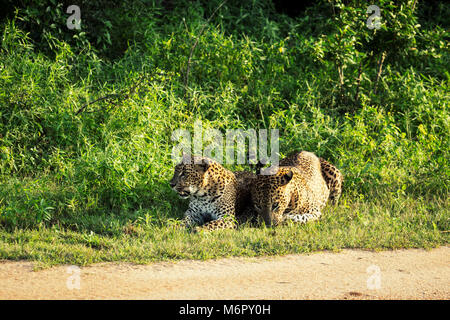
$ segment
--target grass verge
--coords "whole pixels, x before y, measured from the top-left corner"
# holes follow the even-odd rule
[[[245,226],[236,231],[227,230],[210,233],[195,234],[174,228],[168,223],[163,224],[147,223],[141,220],[132,222],[118,223],[116,231],[108,235],[95,233],[91,231],[73,231],[55,226],[35,229],[17,229],[11,232],[0,229],[0,259],[21,260],[34,260],[38,269],[60,264],[88,265],[99,262],[129,262],[141,264],[158,261],[171,261],[183,259],[198,259],[202,260],[234,256],[244,256],[251,257],[267,255],[280,255],[327,250],[336,251],[345,248],[354,248],[376,250],[407,248],[432,248],[449,243],[449,200],[440,198],[428,199],[420,198],[416,199],[406,196],[369,200],[362,199],[350,202],[344,198],[338,207],[327,207],[320,221],[304,225],[290,224],[275,229]]]

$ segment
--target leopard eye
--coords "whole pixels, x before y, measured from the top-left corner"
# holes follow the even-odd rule
[[[254,204],[254,208],[258,211],[261,211],[260,207],[256,204]]]

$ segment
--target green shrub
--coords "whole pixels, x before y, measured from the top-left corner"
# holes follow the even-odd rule
[[[173,169],[171,132],[179,128],[192,129],[195,119],[223,131],[235,128],[279,128],[281,155],[300,149],[310,150],[336,164],[345,174],[344,192],[350,203],[365,199],[376,205],[377,199],[407,197],[448,197],[449,174],[448,57],[448,39],[442,27],[419,27],[426,17],[424,3],[420,8],[422,15],[418,18],[412,1],[378,1],[382,11],[381,29],[367,30],[366,1],[322,1],[293,18],[276,12],[273,5],[264,1],[228,1],[205,27],[208,18],[222,1],[202,2],[171,1],[167,3],[131,1],[113,7],[106,2],[81,1],[83,28],[79,32],[66,29],[65,3],[31,1],[1,23],[0,78],[0,224],[7,229],[47,226],[118,234],[127,223],[164,223],[167,219],[180,217],[186,205],[174,195],[167,183]],[[189,55],[197,38],[190,65],[188,83],[186,75]],[[104,96],[110,97],[88,104]]]

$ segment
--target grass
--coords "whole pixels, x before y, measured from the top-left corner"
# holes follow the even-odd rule
[[[119,226],[110,236],[87,231],[83,232],[54,227],[43,227],[31,230],[17,229],[11,232],[0,231],[0,259],[21,260],[34,260],[39,268],[60,264],[86,265],[99,262],[123,261],[141,264],[157,261],[188,259],[197,259],[201,260],[233,256],[244,256],[281,255],[329,250],[336,251],[346,248],[354,248],[372,250],[380,250],[406,248],[431,248],[447,244],[450,235],[441,229],[449,230],[449,199],[415,199],[405,196],[381,199],[376,202],[362,200],[351,202],[344,198],[339,207],[327,207],[320,221],[300,226],[292,223],[275,229],[260,227],[243,226],[236,231],[226,230],[210,233],[190,233],[173,227],[170,221],[160,225],[149,223],[130,222]],[[110,218],[103,223],[114,222],[115,218]]]
[[[83,264],[104,261],[124,261],[143,262],[180,259],[204,259],[231,256],[271,255],[348,248],[382,249],[439,246],[449,243],[450,129],[448,107],[449,95],[448,4],[430,5],[425,2],[380,0],[378,4],[386,16],[379,30],[368,30],[365,3],[358,1],[317,1],[293,18],[277,11],[270,1],[229,1],[209,20],[210,16],[223,1],[154,1],[126,0],[119,6],[105,6],[103,2],[79,0],[83,19],[81,31],[67,29],[65,7],[31,0],[24,9],[11,0],[0,22],[0,259],[33,259],[45,266],[62,263]],[[322,221],[302,226],[290,225],[273,230],[249,227],[210,234],[190,234],[170,227],[183,216],[187,203],[178,198],[168,185],[174,166],[171,156],[173,146],[172,133],[178,129],[192,130],[196,120],[201,120],[204,129],[279,129],[281,157],[298,149],[311,151],[335,164],[345,175],[343,199],[336,208],[326,208]],[[188,79],[186,84],[187,63],[194,44]],[[224,164],[231,170],[248,168]]]

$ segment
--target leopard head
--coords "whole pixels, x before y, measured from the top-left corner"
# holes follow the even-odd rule
[[[264,175],[258,174],[254,182],[251,187],[251,196],[255,211],[260,215],[268,226],[277,225],[281,220],[281,216],[288,206],[290,201],[290,183],[294,175],[294,173],[290,167],[280,167],[276,173],[272,175]]]
[[[190,196],[194,196],[202,192],[203,187],[204,183],[204,176],[208,169],[211,164],[211,160],[201,157],[196,157],[188,155],[183,155],[183,159],[181,163],[177,164],[175,167],[173,178],[171,179],[169,183],[172,189],[178,193],[181,198],[189,198]]]

